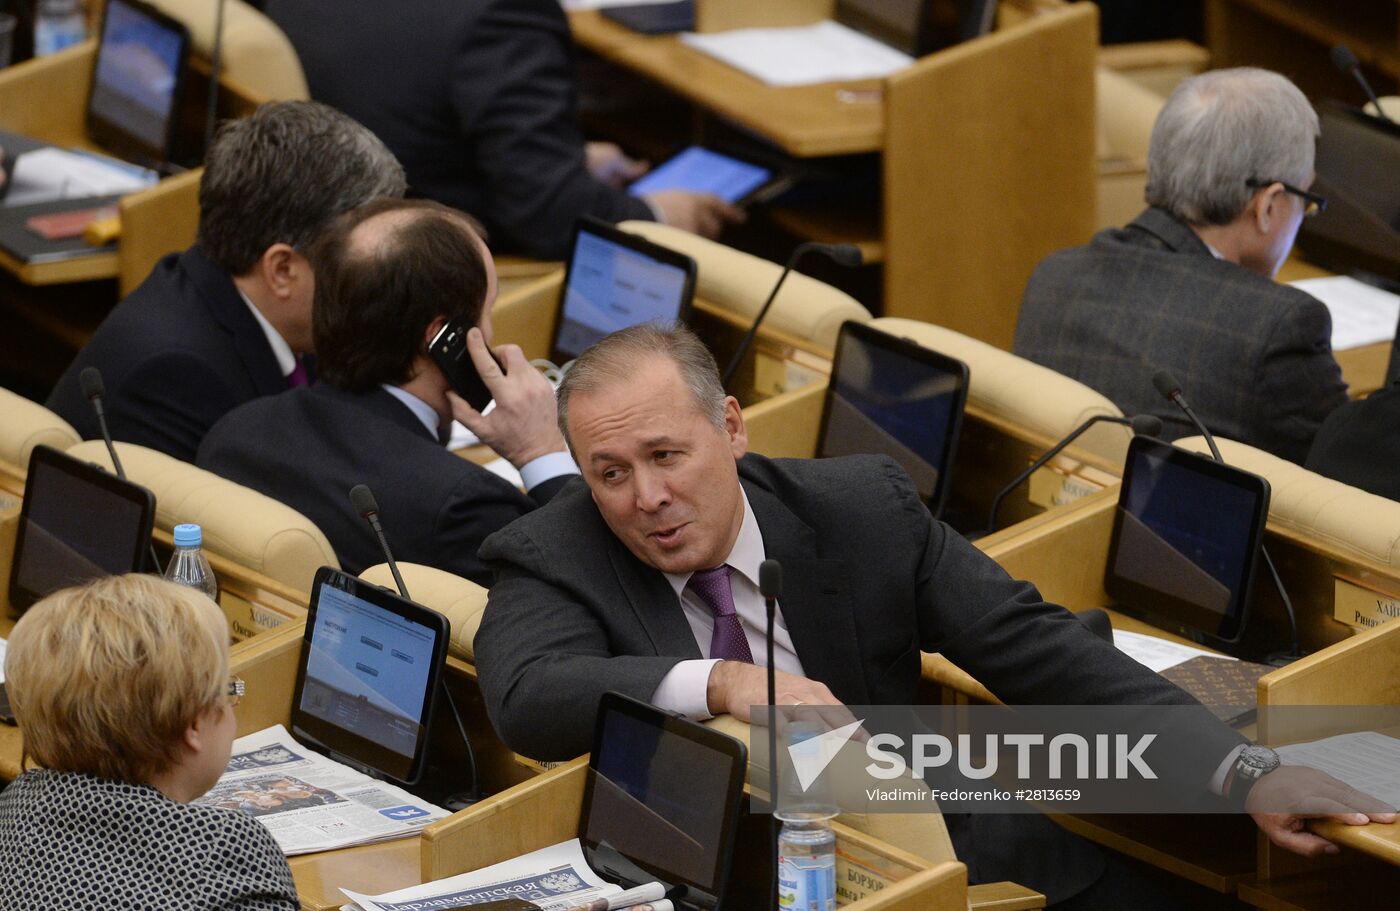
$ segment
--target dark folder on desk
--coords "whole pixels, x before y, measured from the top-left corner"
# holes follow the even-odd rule
[[[1163,670],[1159,674],[1198,700],[1220,719],[1228,724],[1237,725],[1252,721],[1256,713],[1257,685],[1260,678],[1276,668],[1267,665],[1215,656],[1198,656]]]
[[[81,236],[52,240],[45,239],[27,227],[26,222],[34,216],[97,208],[116,204],[123,194],[59,200],[22,206],[0,208],[0,249],[23,262],[33,264],[71,259],[115,248],[115,244],[102,247],[94,247],[87,244]]]

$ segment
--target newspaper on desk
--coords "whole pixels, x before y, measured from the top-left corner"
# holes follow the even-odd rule
[[[266,826],[287,856],[390,840],[411,835],[427,824],[447,816],[447,811],[417,798],[398,787],[374,779],[302,746],[280,725],[235,740],[228,768],[211,790],[194,803],[242,810]]]
[[[573,839],[472,872],[375,896],[367,896],[347,890],[341,890],[353,903],[343,906],[343,911],[429,911],[482,904],[503,899],[519,899],[532,902],[545,911],[562,911],[622,892],[621,888],[602,879],[586,862],[579,840]]]

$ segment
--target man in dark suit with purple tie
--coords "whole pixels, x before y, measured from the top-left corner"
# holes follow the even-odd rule
[[[403,196],[405,181],[401,165],[373,134],[343,114],[313,101],[264,104],[251,117],[224,125],[209,152],[199,192],[200,220],[196,245],[161,259],[150,276],[107,317],[55,386],[46,404],[88,439],[100,437],[100,429],[78,379],[83,368],[97,367],[105,380],[107,418],[114,437],[191,461],[203,436],[216,421],[239,404],[309,382],[313,272],[303,252],[335,215],[374,198]]]

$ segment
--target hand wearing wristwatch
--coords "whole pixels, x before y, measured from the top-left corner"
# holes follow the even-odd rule
[[[1235,810],[1243,810],[1249,793],[1262,777],[1276,770],[1282,764],[1279,755],[1273,750],[1267,747],[1256,745],[1249,745],[1244,747],[1236,760],[1228,789],[1228,801]]]

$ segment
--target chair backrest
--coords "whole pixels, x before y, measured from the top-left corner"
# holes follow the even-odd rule
[[[1052,440],[1063,438],[1082,422],[1095,415],[1123,416],[1121,411],[1106,397],[1071,378],[983,342],[933,324],[893,317],[873,320],[870,325],[968,363],[970,376],[968,404],[1026,430]],[[1122,425],[1101,422],[1077,440],[1075,446],[1121,468],[1132,432]]]
[[[618,225],[621,229],[692,257],[697,265],[696,296],[737,316],[743,321],[753,321],[782,272],[782,266],[677,228],[653,222],[629,221]],[[840,325],[847,320],[868,321],[872,316],[865,307],[844,292],[817,280],[795,272],[789,275],[765,319],[765,325],[826,348],[834,347]]]
[[[118,292],[121,297],[127,296],[148,277],[159,259],[167,254],[184,250],[195,242],[199,219],[198,191],[203,168],[199,168],[166,179],[151,187],[125,196],[119,201],[122,235],[118,248]]]
[[[236,564],[271,578],[301,592],[309,592],[316,569],[323,565],[340,566],[337,557],[323,533],[307,518],[281,502],[158,451],[130,443],[116,443],[127,477],[151,490],[157,502],[156,526],[168,531],[181,522],[198,523],[203,529],[203,546]],[[71,455],[111,469],[111,462],[102,440],[82,442],[68,450]]]
[[[66,421],[44,407],[7,389],[0,388],[0,461],[17,470],[15,474],[23,474],[27,469],[30,453],[35,446],[42,443],[64,451],[81,441],[81,437]]]
[[[1249,445],[1218,437],[1216,441],[1227,464],[1259,475],[1268,480],[1271,490],[1269,522],[1304,537],[1324,542],[1336,549],[1374,563],[1400,568],[1400,503],[1361,490],[1323,476]],[[1175,441],[1175,446],[1208,455],[1209,449],[1204,437],[1196,436]]]
[[[473,643],[487,602],[487,590],[471,581],[439,569],[419,564],[400,562],[398,566],[406,587],[414,601],[444,614],[450,622],[451,634],[449,654],[469,662],[474,661]],[[396,592],[397,588],[388,564],[377,564],[366,569],[359,575],[363,579]]]
[[[310,96],[304,73],[294,48],[281,29],[260,11],[241,0],[225,0],[223,33],[221,45],[221,70],[241,86],[267,100],[307,100]],[[150,0],[154,5],[189,28],[193,49],[207,58],[211,55],[219,0]]]

